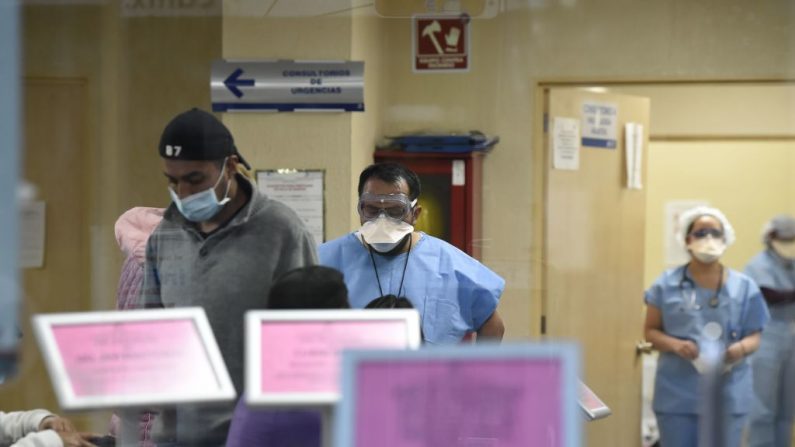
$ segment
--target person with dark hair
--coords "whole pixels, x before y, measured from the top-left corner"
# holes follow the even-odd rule
[[[269,294],[268,309],[342,309],[349,308],[347,289],[345,285],[342,273],[335,269],[328,267],[317,265],[298,268],[290,271],[279,277],[273,285]]]
[[[748,426],[748,447],[779,447],[790,446],[795,412],[795,217],[785,214],[774,216],[765,226],[762,237],[764,250],[755,256],[745,268],[745,273],[757,283],[767,304],[771,317],[762,335],[759,349],[752,360],[754,399]]]
[[[375,299],[366,305],[364,309],[413,309],[414,307],[411,302],[405,297],[399,297],[390,294]]]
[[[309,410],[257,410],[249,408],[242,397],[237,403],[226,443],[226,447],[279,446],[302,447],[320,447],[322,432],[322,418],[319,411]],[[291,270],[278,278],[271,289],[268,300],[268,309],[280,310],[293,309],[349,309],[347,291],[341,272],[332,268],[321,266],[310,266]]]
[[[477,332],[479,339],[501,339],[504,331],[503,323],[496,309],[505,284],[504,280],[485,266],[450,244],[421,232],[415,232],[413,226],[423,209],[418,202],[421,190],[420,180],[416,174],[404,166],[396,163],[379,163],[367,167],[360,175],[358,187],[359,199],[357,209],[362,227],[357,231],[320,245],[318,252],[321,264],[336,268],[344,273],[352,308],[363,308],[374,299],[386,295],[407,296],[420,314],[425,341],[432,344],[447,344],[460,342],[468,332]]]
[[[382,296],[373,300],[365,306],[365,309],[414,309],[413,305],[409,299],[405,297],[400,297],[391,294]],[[425,339],[422,329],[420,328],[421,341]]]
[[[273,279],[294,268],[316,264],[315,242],[299,217],[290,208],[259,193],[256,187],[238,171],[238,163],[250,167],[236,148],[232,135],[223,123],[210,113],[195,108],[175,116],[164,128],[158,148],[172,203],[165,211],[161,223],[148,239],[142,292],[134,307],[145,308],[200,306],[204,309],[236,390],[243,390],[243,320],[246,310],[265,308]],[[233,410],[232,404],[211,405],[177,405],[175,415],[162,415],[163,426],[153,433],[155,443],[175,443],[179,445],[219,446],[225,442]]]

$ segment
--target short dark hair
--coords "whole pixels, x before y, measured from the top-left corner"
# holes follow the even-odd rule
[[[342,273],[335,269],[323,266],[307,266],[290,270],[278,278],[271,287],[268,299],[268,309],[340,309],[349,308],[348,294]]]
[[[405,297],[398,297],[392,294],[388,294],[377,298],[373,300],[364,307],[367,309],[399,309],[401,308],[410,309],[414,308],[413,304]]]
[[[365,309],[414,309],[413,305],[409,299],[405,297],[398,297],[392,294],[388,294],[377,298],[373,300],[365,306]],[[421,340],[425,340],[424,332],[420,326],[420,332]]]
[[[418,198],[421,192],[421,187],[419,178],[416,173],[401,164],[393,162],[384,162],[370,165],[362,171],[359,178],[358,189],[359,196],[362,195],[364,186],[367,181],[373,177],[388,183],[397,183],[402,179],[406,181],[409,189],[409,199],[413,201]]]

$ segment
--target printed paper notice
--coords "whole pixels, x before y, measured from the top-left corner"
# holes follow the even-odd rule
[[[20,229],[19,265],[23,268],[41,268],[44,264],[45,234],[45,207],[45,202],[41,201],[36,201],[25,204],[21,207]]]
[[[309,230],[317,244],[324,242],[324,171],[315,171],[280,170],[276,171],[257,171],[257,181],[259,190],[270,198],[281,202],[293,209]]]
[[[580,135],[578,119],[560,117],[555,117],[553,123],[552,130],[553,164],[553,169],[570,170],[579,170]]]

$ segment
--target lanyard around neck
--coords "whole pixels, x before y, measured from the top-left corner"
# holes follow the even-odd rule
[[[411,251],[412,245],[412,236],[413,235],[409,234],[409,245],[406,258],[403,269],[399,287],[397,297],[401,296],[402,289],[408,262]],[[376,278],[379,290],[380,296],[384,296],[380,279],[377,267],[375,263],[372,247],[368,244],[367,246]]]

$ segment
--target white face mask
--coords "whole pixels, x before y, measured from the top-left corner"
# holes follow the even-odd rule
[[[414,231],[414,227],[405,221],[389,218],[382,214],[377,218],[364,223],[359,231],[365,242],[371,246],[377,251],[383,253],[388,252],[396,247],[406,236]]]
[[[709,236],[699,239],[694,239],[688,246],[688,248],[694,257],[703,263],[708,264],[715,262],[722,256],[726,249],[726,245],[722,239],[716,239],[711,236]]]
[[[771,246],[776,253],[783,258],[790,260],[795,260],[795,241],[780,241],[775,239],[771,241]]]

